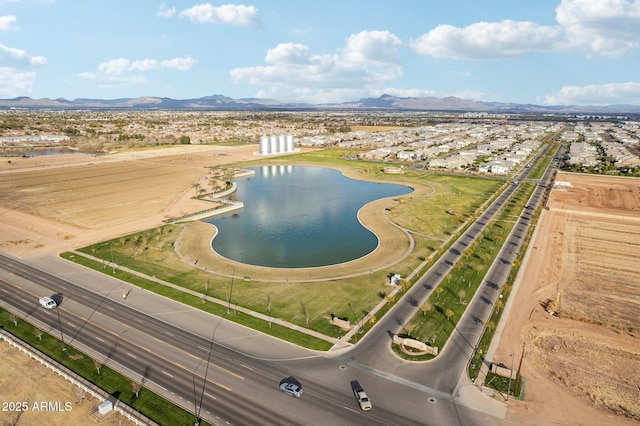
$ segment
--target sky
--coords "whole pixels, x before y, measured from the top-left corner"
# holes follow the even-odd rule
[[[350,101],[387,94],[402,97],[453,96],[470,100],[545,105],[589,105],[640,104],[640,0],[335,0],[243,0],[237,3],[228,2],[125,0],[0,0],[0,99],[22,96],[71,100],[79,98],[115,99],[148,96],[187,99],[220,94],[236,99],[267,98],[290,102],[326,103]]]

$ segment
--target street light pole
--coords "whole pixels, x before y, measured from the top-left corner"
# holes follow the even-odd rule
[[[56,310],[59,322],[59,327],[61,335],[61,339],[64,347],[65,343],[64,341],[64,337],[62,329],[60,313],[60,311],[58,307]]]
[[[509,397],[511,389],[511,384],[513,369],[513,361],[514,361],[513,357],[513,353],[510,354],[511,360],[511,365],[509,373],[509,380],[507,398],[507,402],[509,399]]]
[[[358,320],[356,315],[350,303],[348,303],[348,305],[354,317],[355,322],[356,320],[356,326],[358,321]]]
[[[230,288],[228,284],[227,287],[227,314],[231,313],[230,312],[231,296],[232,298],[233,283],[235,275],[235,268],[234,266],[232,274],[232,278],[230,286]]]
[[[115,274],[115,269],[114,260],[113,251],[111,243],[109,243],[110,250],[111,256],[111,262],[112,270],[112,274]]]
[[[517,392],[519,382],[520,378],[520,373],[523,359],[525,354],[524,355],[525,347],[525,343],[523,340],[521,357],[520,359],[516,375],[516,379],[514,387],[515,387],[515,392]]]

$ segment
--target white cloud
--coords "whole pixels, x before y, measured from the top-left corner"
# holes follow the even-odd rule
[[[18,20],[17,19],[16,16],[12,15],[3,15],[5,16],[0,16],[0,31],[1,31],[11,30],[15,28],[11,25]]]
[[[578,49],[607,56],[619,56],[639,47],[640,35],[640,2],[623,0],[563,0],[556,10],[556,20],[564,29],[566,33],[566,43],[569,48]]]
[[[227,4],[219,6],[214,6],[208,3],[192,6],[191,8],[180,11],[180,17],[185,17],[193,22],[202,23],[241,25],[255,25],[259,23],[259,16],[258,9],[253,6]]]
[[[133,71],[144,72],[156,69],[160,67],[160,63],[156,60],[150,59],[143,59],[145,60],[135,61],[131,62],[127,70],[128,71]]]
[[[309,49],[306,45],[290,43],[281,43],[276,48],[268,50],[264,62],[278,64],[300,64],[309,63]]]
[[[31,71],[20,71],[13,68],[2,66],[4,67],[0,67],[0,98],[13,98],[19,96],[23,96],[30,93],[32,88],[35,84],[36,76],[35,72]]]
[[[640,0],[562,0],[556,9],[556,26],[542,26],[534,22],[506,20],[499,22],[477,22],[462,28],[449,25],[439,25],[412,42],[411,46],[419,53],[439,58],[474,60],[516,56],[543,51],[567,52],[576,51],[607,56],[620,56],[640,47]]]
[[[27,68],[42,66],[46,64],[46,58],[39,56],[31,56],[26,51],[19,49],[8,47],[0,43],[0,63],[4,66],[13,67],[22,69]]]
[[[449,25],[441,25],[421,36],[411,44],[417,52],[439,58],[462,59],[482,59],[523,55],[535,51],[553,49],[560,34],[559,28],[540,26],[532,22],[505,20],[497,23],[479,22],[460,29]]]
[[[197,61],[190,57],[177,57],[172,59],[164,60],[146,59],[133,61],[126,58],[119,58],[107,61],[100,64],[96,73],[88,72],[84,72],[78,73],[78,77],[87,80],[93,80],[97,82],[99,88],[106,89],[122,88],[132,85],[140,85],[149,83],[144,73],[155,70],[162,69],[168,69],[180,71],[189,71]]]
[[[347,46],[343,53],[344,58],[349,61],[356,62],[376,62],[383,63],[398,59],[397,51],[402,42],[398,37],[388,31],[364,31],[350,36],[347,41]]]
[[[294,43],[283,43],[268,51],[265,57],[266,66],[260,66],[232,69],[230,75],[235,83],[247,83],[260,86],[268,86],[259,91],[258,96],[271,97],[277,95],[287,97],[291,100],[321,102],[353,99],[353,96],[365,96],[373,89],[378,88],[402,75],[402,69],[397,63],[398,55],[397,51],[401,43],[399,38],[387,31],[363,31],[346,39],[346,46],[333,53],[317,55],[311,54],[308,46]]]
[[[156,16],[161,17],[169,18],[174,16],[176,13],[176,8],[174,7],[169,7],[165,4],[167,3],[162,3],[159,8],[160,8]]]
[[[98,67],[98,70],[103,73],[109,75],[113,75],[122,74],[128,71],[131,65],[131,61],[127,59],[123,58],[116,59],[101,63]]]
[[[90,80],[97,79],[98,77],[98,75],[94,73],[84,72],[80,72],[82,73],[78,73],[78,76],[83,79]]]
[[[612,83],[596,85],[576,86],[564,86],[559,92],[547,95],[545,98],[545,103],[551,105],[574,105],[578,104],[595,105],[628,104],[640,105],[640,82],[628,82],[624,83]]]
[[[161,61],[160,66],[164,68],[172,69],[180,71],[189,71],[198,61],[190,57],[184,57],[182,58],[178,57],[175,58]]]
[[[134,61],[124,58],[119,58],[104,62],[98,66],[98,71],[107,75],[120,75],[132,72],[143,72],[163,68],[174,69],[180,71],[189,71],[197,61],[194,59],[189,57],[179,58],[180,57],[161,61],[150,59]]]
[[[24,50],[13,48],[0,44],[0,98],[6,98],[29,94],[36,81],[36,68],[43,66],[47,63],[46,58],[39,56],[31,56]]]

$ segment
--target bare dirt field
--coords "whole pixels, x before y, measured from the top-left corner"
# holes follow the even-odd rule
[[[0,249],[21,256],[29,256],[58,252],[161,225],[164,220],[211,208],[213,203],[193,199],[198,188],[207,188],[211,174],[210,167],[253,159],[256,146],[223,147],[225,155],[220,155],[221,148],[209,146],[181,146],[140,151],[130,151],[97,157],[81,154],[13,159],[0,162]]]
[[[0,376],[0,387],[2,394],[0,401],[3,405],[0,415],[0,426],[11,425],[48,425],[53,426],[98,424],[106,426],[134,425],[123,417],[115,412],[105,419],[99,421],[91,416],[97,411],[100,401],[82,392],[72,384],[54,374],[47,368],[6,343],[0,343],[0,358],[3,372]],[[18,411],[16,405],[17,401],[22,405],[23,411]]]
[[[517,366],[522,356],[522,374],[525,380],[525,401],[509,401],[507,424],[595,425],[636,424],[640,419],[640,257],[640,180],[584,175],[560,174],[556,180],[571,183],[571,187],[558,187],[552,191],[548,210],[544,211],[515,298],[514,303],[493,361],[509,365],[512,355]],[[547,310],[558,313],[552,316]]]

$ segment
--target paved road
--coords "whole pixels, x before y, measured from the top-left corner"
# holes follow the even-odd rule
[[[451,425],[500,424],[506,407],[481,393],[466,380],[466,366],[493,306],[529,221],[544,189],[544,184],[539,186],[529,204],[534,208],[523,212],[496,263],[437,359],[420,365],[400,361],[390,353],[390,335],[397,333],[460,258],[462,254],[516,188],[512,184],[376,326],[359,344],[350,350],[326,355],[302,349],[139,289],[135,289],[113,278],[89,271],[54,257],[38,259],[36,269],[0,254],[0,303],[3,307],[20,310],[22,316],[58,333],[62,329],[66,344],[73,344],[131,376],[190,411],[199,410],[201,416],[212,423],[245,424],[395,424],[446,424]],[[279,379],[294,374],[305,386],[305,395],[297,400],[279,393],[276,388]],[[348,384],[357,379],[374,400],[374,410],[365,413],[358,410]],[[59,309],[47,312],[37,307],[37,297],[48,293],[61,293],[65,299]],[[125,301],[118,296],[124,291],[134,290]]]
[[[124,284],[86,271],[75,271],[76,267],[54,258],[40,260],[52,274],[0,255],[0,306],[19,312],[21,317],[38,324],[58,337],[61,329],[64,342],[80,348],[111,367],[121,371],[191,412],[195,410],[194,400],[199,402],[201,417],[215,424],[279,424],[350,425],[356,424],[391,425],[411,425],[424,424],[419,410],[396,411],[398,406],[392,398],[377,400],[375,410],[365,413],[360,411],[350,390],[349,381],[357,379],[383,394],[384,386],[373,386],[380,379],[365,371],[349,368],[332,359],[197,311],[151,293],[130,295],[125,301],[120,296]],[[304,385],[305,393],[298,401],[281,393],[276,389],[280,379],[294,374]],[[59,293],[65,298],[59,308],[49,311],[39,307],[37,300],[40,295]],[[394,383],[391,387],[397,395],[410,394],[398,405],[404,407],[419,400],[405,384]],[[99,281],[90,287],[103,287],[103,292],[90,291],[74,284],[86,276]]]

